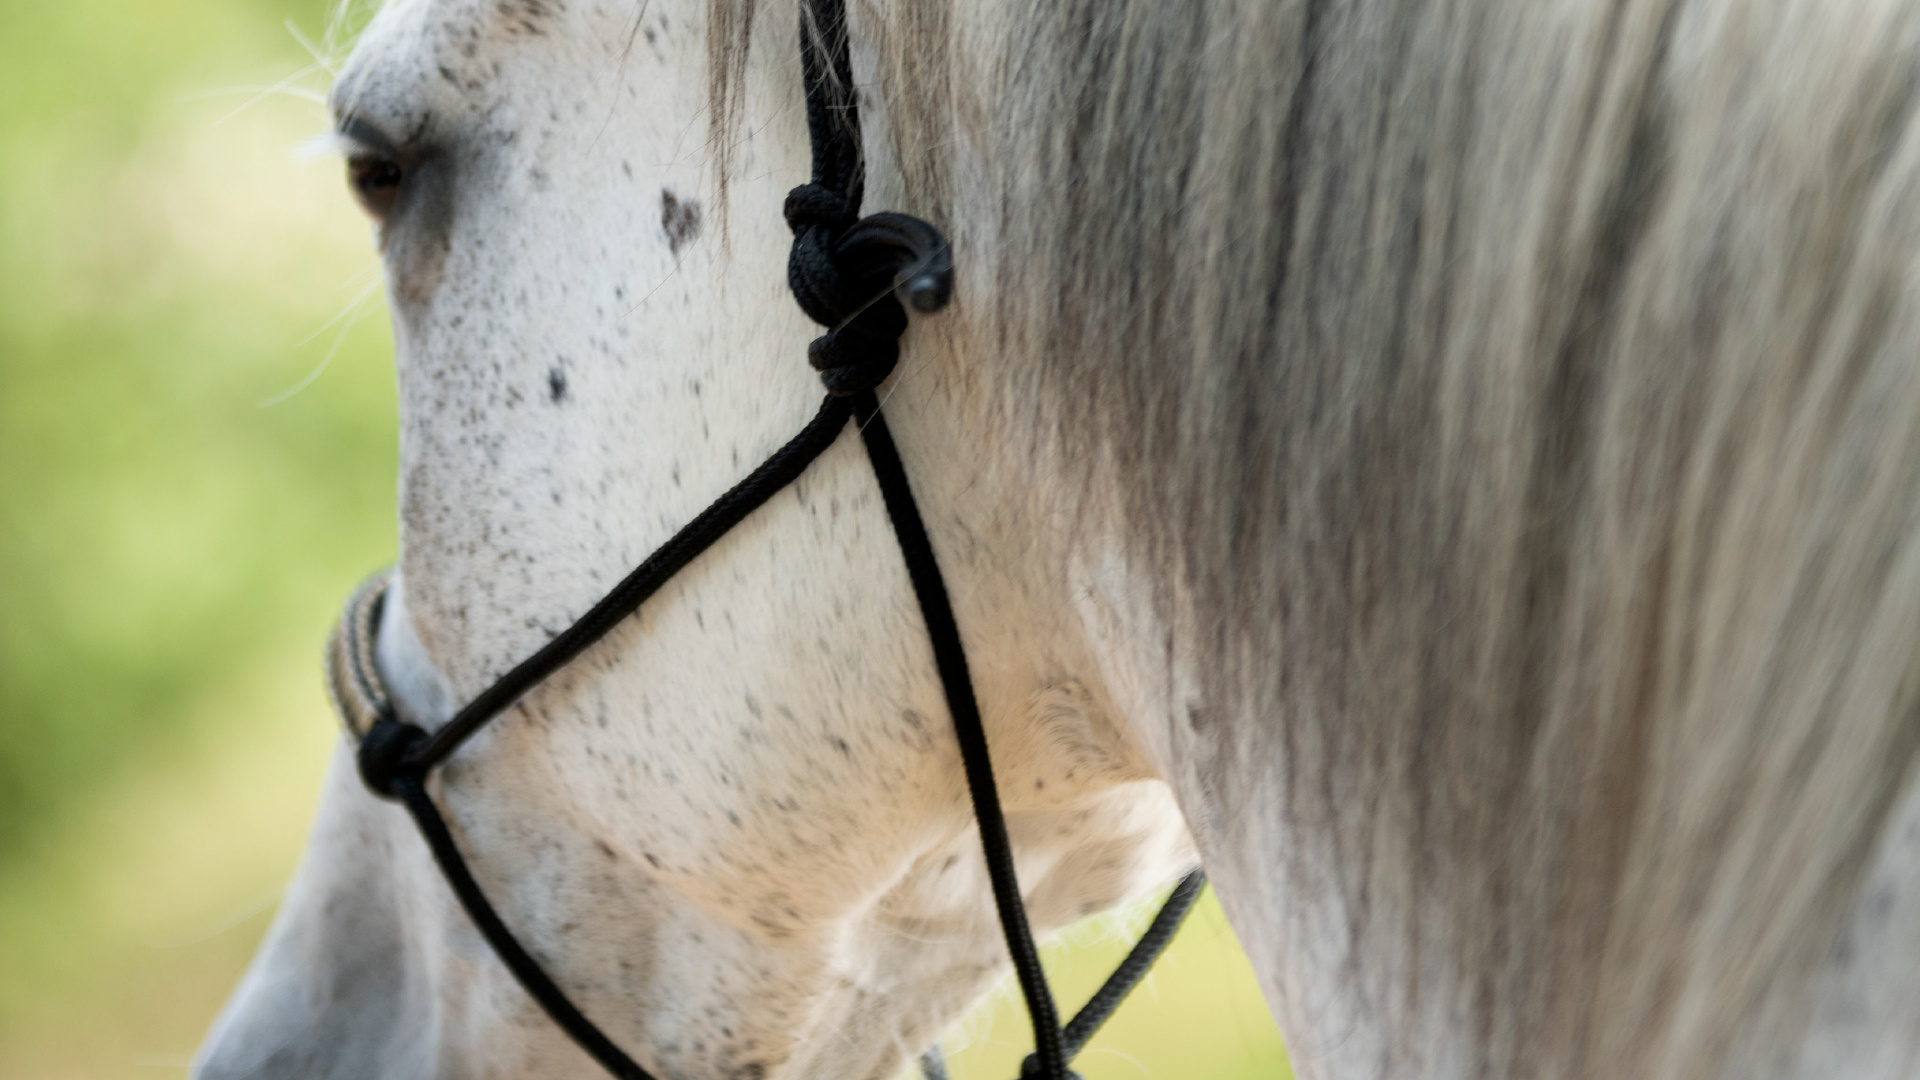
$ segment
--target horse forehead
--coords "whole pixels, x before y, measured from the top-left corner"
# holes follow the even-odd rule
[[[621,19],[606,5],[589,5],[585,20],[564,18],[570,8],[557,0],[395,0],[383,6],[360,37],[332,92],[331,105],[338,116],[371,110],[409,108],[423,114],[434,110],[491,109],[519,66],[503,62],[513,53],[529,46],[563,43],[570,49],[584,46],[618,56],[621,35],[602,32]],[[593,75],[592,65],[540,63],[535,78],[512,88],[514,98],[562,93],[570,82]],[[516,110],[516,118],[539,114]],[[497,124],[505,118],[489,116]]]
[[[380,19],[392,14],[416,27],[425,43],[463,59],[480,61],[488,50],[506,47],[532,39],[550,37],[565,30],[569,6],[559,0],[398,0],[382,9]],[[590,13],[605,13],[606,5],[585,5],[582,10]]]

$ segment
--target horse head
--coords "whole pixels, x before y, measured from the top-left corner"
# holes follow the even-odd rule
[[[388,5],[363,36],[332,97],[355,191],[373,218],[390,285],[401,401],[401,557],[377,626],[377,661],[402,716],[430,727],[553,634],[796,429],[820,395],[804,353],[812,331],[787,291],[784,194],[808,175],[793,17],[752,19],[752,59],[737,75],[738,127],[716,127],[705,0],[603,5],[430,0]],[[884,1077],[918,1053],[1003,970],[1004,956],[956,746],[925,635],[873,478],[848,438],[587,653],[520,701],[441,770],[439,794],[477,877],[532,953],[616,1041],[662,1078]],[[1034,529],[1057,494],[1033,483],[1034,461],[998,436],[965,367],[983,332],[964,301],[910,335],[906,363],[885,392],[970,646],[1029,912],[1043,930],[1125,900],[1193,865],[1192,848],[1164,783],[1116,713],[1058,562]],[[344,752],[324,795],[309,854],[269,940],[204,1052],[200,1076],[592,1076],[598,1068],[537,1012],[454,903],[402,811],[362,789]],[[907,197],[881,157],[867,171],[878,198]]]

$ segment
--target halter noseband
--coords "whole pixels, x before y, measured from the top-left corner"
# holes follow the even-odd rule
[[[426,786],[427,776],[479,729],[618,625],[672,576],[797,477],[838,437],[850,418],[856,421],[919,603],[960,748],[1000,920],[1034,1029],[1037,1049],[1024,1060],[1021,1080],[1070,1080],[1069,1063],[1162,953],[1205,884],[1198,869],[1183,878],[1129,955],[1074,1018],[1062,1029],[1028,923],[965,654],[937,562],[874,390],[893,371],[907,318],[901,302],[927,314],[943,308],[952,294],[949,244],[937,227],[908,215],[884,212],[858,219],[864,172],[843,0],[810,0],[801,11],[801,48],[814,178],[788,195],[784,213],[795,234],[788,279],[805,313],[828,329],[807,351],[829,392],[815,416],[795,437],[662,545],[574,623],[494,682],[433,733],[399,719],[375,664],[373,649],[390,577],[384,572],[367,581],[349,600],[327,652],[328,689],[357,748],[358,769],[369,790],[406,806],[454,893],[491,947],[542,1009],[606,1070],[622,1080],[654,1079],[580,1011],[518,942],[478,885]],[[937,1044],[920,1059],[928,1080],[946,1080]]]

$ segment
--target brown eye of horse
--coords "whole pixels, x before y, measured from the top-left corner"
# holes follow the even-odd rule
[[[398,165],[386,158],[368,155],[359,155],[348,159],[348,180],[356,198],[366,212],[377,220],[383,220],[390,214],[398,197],[404,174]]]

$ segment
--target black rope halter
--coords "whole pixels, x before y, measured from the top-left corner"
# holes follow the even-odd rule
[[[829,392],[815,416],[796,436],[663,544],[568,628],[494,682],[433,733],[399,719],[374,665],[373,648],[386,582],[378,578],[351,600],[329,652],[330,689],[358,742],[357,761],[364,783],[375,793],[405,804],[455,895],[501,960],[550,1017],[611,1074],[624,1080],[654,1079],[580,1011],[515,938],[475,880],[427,786],[427,777],[478,730],[624,620],[672,576],[797,477],[856,420],[923,615],[958,741],[1006,943],[1034,1026],[1036,1050],[1023,1061],[1022,1080],[1070,1080],[1069,1063],[1165,949],[1205,883],[1199,870],[1183,878],[1139,942],[1086,1006],[1063,1029],[1027,919],[964,650],[937,561],[874,390],[893,370],[907,319],[903,303],[927,314],[942,309],[951,296],[952,265],[945,235],[924,220],[891,212],[858,218],[864,178],[843,0],[814,0],[802,10],[801,46],[813,164],[813,180],[789,193],[784,212],[794,234],[788,279],[803,310],[827,329],[807,350]],[[928,1080],[946,1080],[937,1045],[920,1059]]]

